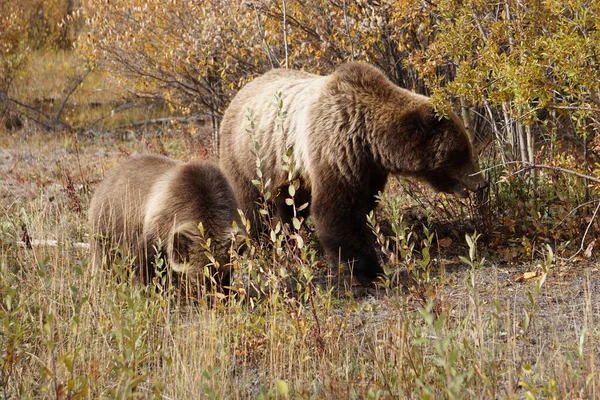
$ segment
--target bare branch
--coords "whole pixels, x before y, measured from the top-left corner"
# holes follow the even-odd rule
[[[54,119],[37,108],[27,104],[20,102],[20,101],[8,96],[5,92],[0,92],[0,97],[4,98],[8,102],[12,103],[22,108],[33,112],[39,116],[36,118],[29,116],[29,118],[41,126],[45,129],[49,131],[53,131],[60,127],[61,128],[69,130],[74,130],[71,126],[67,124],[63,121],[54,121]],[[43,121],[51,121],[50,123]]]
[[[155,124],[173,122],[183,122],[185,123],[195,121],[203,120],[205,118],[199,114],[194,115],[185,117],[167,117],[163,118],[149,119],[142,121],[119,125],[117,129],[129,128],[133,127],[146,125],[151,124]]]
[[[86,68],[86,70],[84,74],[75,79],[75,81],[63,99],[55,116],[52,123],[56,125],[59,121],[65,106],[67,102],[72,95],[75,91],[83,82],[92,70],[90,68]]]
[[[481,170],[477,173],[472,175],[480,174],[498,167],[503,167],[510,164],[518,164],[523,166],[511,175],[515,175],[521,172],[527,171],[533,169],[541,169],[552,170],[572,175],[598,183],[600,183],[600,179],[592,176],[581,173],[576,171],[561,167],[551,166],[539,164],[528,163],[524,163],[520,161],[505,162],[507,163],[497,164],[492,166]]]
[[[65,244],[70,246],[74,248],[89,249],[89,244],[87,243],[73,242],[75,243],[63,243],[56,240],[44,239],[40,240],[34,239],[30,239],[29,242],[25,241],[21,241],[17,242],[17,245],[24,248],[31,249],[34,247],[57,247],[61,244]]]
[[[600,179],[589,175],[586,175],[582,173],[561,167],[550,166],[546,165],[534,164],[528,164],[528,163],[524,165],[524,169],[541,169],[552,170],[562,172],[595,182],[600,184]]]

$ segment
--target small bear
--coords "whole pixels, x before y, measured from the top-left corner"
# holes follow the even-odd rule
[[[99,185],[92,198],[89,210],[89,221],[92,232],[90,241],[91,261],[94,268],[100,267],[105,256],[111,261],[111,249],[119,245],[130,255],[136,257],[136,265],[142,282],[150,283],[154,275],[154,263],[157,246],[162,246],[166,263],[174,271],[199,280],[204,281],[204,267],[212,262],[205,256],[206,249],[202,246],[210,238],[210,249],[216,263],[211,268],[221,289],[230,283],[230,250],[232,239],[237,233],[233,231],[233,221],[239,222],[236,199],[231,186],[216,164],[202,161],[183,163],[158,155],[132,156],[113,170],[107,178]],[[201,222],[204,232],[204,238],[199,228]]]

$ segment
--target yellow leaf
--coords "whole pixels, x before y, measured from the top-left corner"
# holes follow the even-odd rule
[[[445,237],[447,238],[440,239],[438,242],[439,246],[445,248],[450,246],[452,242],[452,239],[449,237]]]
[[[516,282],[521,282],[535,278],[539,276],[539,272],[526,272],[524,273],[515,279]]]
[[[276,383],[277,390],[279,394],[286,398],[287,398],[289,393],[289,389],[287,384],[286,382],[282,380],[278,380]]]

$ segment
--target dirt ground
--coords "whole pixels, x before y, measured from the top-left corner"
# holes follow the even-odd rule
[[[542,274],[543,247],[539,248],[528,260],[505,262],[483,243],[478,246],[478,258],[485,257],[487,261],[479,268],[473,269],[458,259],[458,255],[468,255],[468,247],[454,238],[452,245],[445,247],[437,245],[449,233],[441,230],[432,246],[432,270],[431,283],[425,288],[412,285],[407,273],[399,267],[400,284],[390,290],[400,290],[413,298],[415,305],[424,304],[428,299],[459,320],[476,292],[482,302],[484,315],[497,312],[505,332],[514,331],[526,336],[533,326],[537,335],[526,338],[535,351],[528,352],[529,357],[553,357],[552,348],[545,348],[548,338],[560,338],[561,342],[578,344],[578,337],[584,328],[597,332],[600,313],[600,272],[593,253],[586,259],[583,254],[569,261],[568,254],[555,255],[539,294],[536,289]],[[79,211],[82,228],[74,230],[76,237],[70,238],[75,242],[86,242],[85,214],[90,194],[108,169],[130,154],[155,151],[152,147],[156,137],[144,137],[122,140],[111,137],[78,137],[71,135],[52,135],[40,133],[31,135],[13,134],[0,136],[0,205],[4,218],[17,214],[22,207],[32,213],[41,204],[53,203],[59,208]],[[374,320],[385,317],[386,311],[381,302],[389,293],[381,285],[367,289],[353,286],[348,294],[347,282],[339,285],[341,297],[348,295],[359,297],[361,302],[373,303]],[[184,151],[185,146],[175,135],[162,138],[166,150],[172,149],[182,160],[194,156]],[[507,315],[534,315],[525,327],[522,320],[501,317]],[[39,237],[44,233],[36,231],[35,227],[28,227],[31,239],[57,239],[52,237]],[[321,282],[331,282],[324,267]],[[475,291],[469,282],[473,275]],[[508,308],[516,311],[507,314]]]

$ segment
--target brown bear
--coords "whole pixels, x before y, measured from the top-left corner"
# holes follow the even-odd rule
[[[228,286],[230,277],[230,261],[229,252],[233,231],[233,222],[239,220],[235,196],[231,186],[216,164],[199,161],[185,164],[162,156],[152,155],[133,156],[113,170],[107,178],[99,185],[92,198],[89,210],[89,221],[92,232],[90,241],[91,261],[94,268],[101,267],[105,255],[112,262],[111,249],[120,245],[128,255],[136,258],[135,264],[144,283],[150,282],[154,275],[154,262],[159,242],[163,249],[165,262],[176,272],[200,281],[204,281],[204,267],[209,264],[220,287]],[[212,264],[205,254],[206,239],[210,239],[210,250],[217,264]],[[204,230],[204,239],[198,227],[201,222]]]
[[[255,79],[240,90],[224,113],[220,131],[220,162],[236,193],[242,209],[256,226],[257,222],[256,203],[261,194],[252,182],[256,177],[256,155],[250,151],[257,143],[265,180],[270,179],[275,188],[273,204],[282,220],[289,220],[290,215],[285,206],[288,178],[282,155],[292,146],[294,177],[301,183],[296,195],[298,204],[309,200],[309,208],[314,220],[317,236],[324,248],[330,264],[349,263],[360,282],[371,283],[382,271],[374,245],[374,237],[366,223],[366,216],[375,206],[375,195],[383,190],[390,173],[413,177],[428,182],[435,190],[468,197],[466,189],[475,191],[487,184],[479,172],[470,138],[455,113],[441,119],[436,116],[429,98],[395,86],[376,67],[363,63],[347,63],[337,68],[330,76],[320,76],[293,70],[275,69]]]

